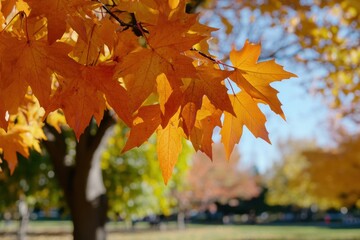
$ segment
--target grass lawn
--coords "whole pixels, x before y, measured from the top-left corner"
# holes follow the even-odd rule
[[[171,230],[163,232],[153,232],[116,234],[110,235],[108,239],[131,240],[181,240],[185,239],[194,240],[246,240],[259,239],[278,240],[283,239],[300,240],[307,239],[312,240],[321,239],[325,240],[346,239],[360,239],[360,229],[333,229],[317,227],[291,226],[246,226],[242,225],[238,226],[223,226],[219,225],[213,226],[197,226],[192,225],[187,229],[183,231],[177,230]]]
[[[198,240],[253,240],[257,239],[278,240],[284,239],[289,240],[315,240],[319,239],[328,240],[342,239],[347,240],[360,240],[360,229],[333,229],[324,227],[306,226],[270,226],[224,225],[189,225],[187,229],[183,230],[177,230],[171,229],[162,231],[156,230],[146,230],[142,229],[134,232],[119,230],[116,229],[116,225],[111,224],[109,227],[110,232],[108,236],[108,240]],[[32,222],[29,228],[30,234],[27,240],[68,240],[72,239],[70,234],[71,230],[71,226],[69,222]],[[0,234],[0,239],[7,240],[16,239],[16,235],[12,234],[7,235]],[[0,233],[4,231],[1,224]]]

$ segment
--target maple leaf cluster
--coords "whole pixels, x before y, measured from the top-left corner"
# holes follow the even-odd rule
[[[230,55],[231,65],[223,63],[209,54],[207,41],[215,29],[199,23],[198,15],[185,13],[186,2],[181,0],[139,0],[135,1],[121,0],[106,1],[76,0],[12,0],[2,2],[0,17],[2,23],[2,30],[0,34],[0,89],[0,148],[7,154],[15,154],[16,151],[26,155],[24,147],[32,146],[24,143],[20,138],[12,138],[8,116],[17,115],[27,95],[35,96],[44,112],[42,119],[46,118],[51,112],[61,110],[78,139],[93,117],[99,125],[105,109],[112,109],[122,121],[132,129],[123,151],[139,146],[155,132],[157,136],[158,157],[165,182],[170,178],[172,170],[182,149],[182,137],[190,140],[195,148],[212,157],[212,135],[215,127],[221,127],[221,134],[228,158],[241,136],[244,124],[256,136],[270,142],[265,125],[266,118],[258,107],[258,103],[268,104],[274,112],[284,117],[276,90],[271,87],[270,83],[295,76],[282,68],[273,61],[257,62],[260,55],[260,45],[246,42],[242,50],[233,49]],[[17,141],[23,148],[12,147],[7,141]],[[8,161],[17,162],[5,155]]]

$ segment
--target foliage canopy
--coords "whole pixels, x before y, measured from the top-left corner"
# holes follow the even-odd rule
[[[222,62],[210,54],[207,41],[215,29],[199,23],[197,14],[186,14],[186,2],[175,0],[110,1],[70,0],[53,1],[39,0],[13,0],[1,3],[0,20],[3,24],[0,36],[1,77],[0,82],[0,148],[12,171],[17,164],[16,151],[28,157],[28,147],[38,148],[38,141],[45,139],[41,128],[44,120],[57,129],[65,120],[79,139],[92,118],[100,125],[105,109],[112,109],[116,114],[131,130],[123,151],[139,146],[155,132],[157,136],[157,151],[164,181],[168,182],[173,168],[182,149],[182,137],[190,140],[195,149],[203,152],[211,158],[212,133],[215,127],[221,127],[221,134],[228,158],[241,136],[244,125],[256,136],[270,142],[265,125],[266,118],[259,108],[258,103],[267,104],[277,114],[285,118],[275,90],[269,85],[273,82],[296,76],[285,70],[273,60],[258,62],[261,45],[246,41],[242,50],[233,49],[230,54],[230,63]]]

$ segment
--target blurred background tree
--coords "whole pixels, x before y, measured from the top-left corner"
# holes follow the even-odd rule
[[[202,210],[206,210],[210,205],[216,203],[227,204],[232,200],[239,198],[247,200],[258,196],[261,190],[259,184],[260,184],[259,180],[250,167],[245,167],[241,160],[240,154],[236,151],[231,155],[230,160],[226,163],[226,157],[224,148],[222,144],[213,144],[213,162],[205,155],[199,152],[195,154],[190,171],[188,172],[187,183],[190,186],[188,196],[193,208]]]
[[[294,205],[302,207],[309,207],[313,204],[317,203],[315,199],[308,192],[311,187],[311,183],[309,173],[306,171],[310,164],[302,153],[303,151],[307,150],[316,149],[315,142],[304,140],[295,140],[289,139],[279,144],[278,148],[280,152],[279,158],[268,171],[263,180],[268,190],[266,197],[266,201],[271,205],[280,205],[285,206]],[[323,172],[327,169],[322,169],[321,172]]]
[[[103,171],[104,178],[104,182],[109,200],[109,216],[115,219],[119,217],[128,221],[139,219],[152,215],[158,215],[162,214],[166,216],[177,212],[178,204],[178,199],[173,195],[173,191],[181,191],[185,184],[184,177],[188,169],[192,151],[190,147],[187,143],[183,144],[184,149],[175,168],[173,176],[167,185],[164,184],[161,174],[159,174],[159,165],[156,155],[156,139],[153,137],[145,144],[136,149],[131,150],[125,153],[120,152],[125,143],[125,136],[129,133],[129,129],[122,124],[117,124],[114,128],[114,133],[108,141],[106,149],[102,155],[101,167]]]
[[[0,205],[0,212],[3,213],[8,212],[17,213],[17,203],[21,196],[26,196],[30,210],[34,210],[41,209],[42,211],[49,212],[54,207],[59,208],[66,207],[60,203],[63,203],[63,198],[62,193],[55,178],[53,168],[48,156],[43,156],[36,152],[31,152],[29,160],[19,155],[19,165],[11,176],[8,166],[4,164],[4,171],[0,176],[0,192],[1,196]],[[15,215],[14,217],[19,217]]]
[[[340,209],[344,207],[349,208],[360,208],[360,186],[356,184],[360,171],[360,162],[359,135],[354,136],[344,136],[343,140],[336,146],[327,148],[319,146],[316,143],[308,141],[296,141],[294,142],[288,141],[286,145],[282,146],[285,150],[281,158],[269,171],[269,175],[266,181],[268,189],[267,198],[268,203],[274,205],[295,205],[307,208],[314,206],[323,210],[330,209]]]

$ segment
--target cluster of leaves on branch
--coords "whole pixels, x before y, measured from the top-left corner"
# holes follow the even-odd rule
[[[214,29],[198,22],[198,15],[185,13],[186,2],[177,0],[147,0],[137,1],[111,0],[107,1],[73,0],[48,1],[44,0],[13,0],[1,2],[0,18],[2,23],[0,37],[0,89],[0,146],[13,171],[16,161],[16,151],[27,157],[27,148],[35,143],[26,143],[20,130],[13,134],[11,120],[22,110],[24,100],[28,95],[37,100],[42,112],[38,119],[42,121],[55,111],[64,116],[68,125],[73,129],[78,139],[93,117],[99,125],[105,110],[111,108],[131,130],[123,151],[139,146],[156,131],[158,158],[165,182],[167,182],[182,148],[182,138],[189,139],[195,148],[212,157],[211,149],[213,129],[217,126],[222,127],[221,134],[228,158],[241,136],[244,125],[256,136],[269,141],[265,124],[266,118],[258,107],[258,103],[267,104],[277,114],[284,117],[276,90],[271,87],[270,83],[296,76],[284,70],[272,60],[258,63],[261,45],[246,42],[242,50],[233,49],[230,54],[231,64],[223,63],[210,54],[207,42]],[[40,135],[33,135],[34,140],[44,138]],[[51,121],[56,124],[62,121]]]

